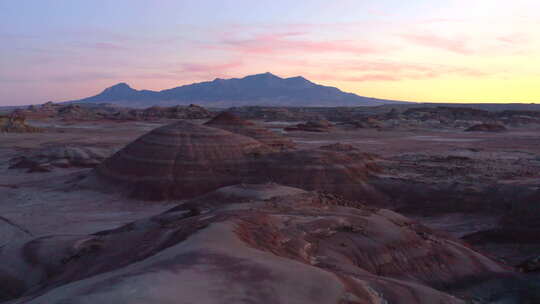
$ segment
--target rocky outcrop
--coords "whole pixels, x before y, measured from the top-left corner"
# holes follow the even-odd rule
[[[372,208],[329,198],[319,193],[272,185],[236,186],[187,202],[159,215],[125,225],[119,228],[88,235],[55,235],[9,244],[1,251],[0,278],[0,297],[5,300],[20,298],[26,303],[94,303],[106,298],[109,303],[134,303],[142,299],[149,303],[195,302],[200,303],[336,303],[457,304],[473,298],[481,302],[482,293],[489,293],[490,300],[498,301],[498,291],[504,294],[513,287],[504,285],[518,280],[517,275],[507,268],[476,252],[460,241],[444,236],[392,211]],[[466,284],[477,287],[473,293],[459,288]],[[517,302],[530,300],[518,293]]]
[[[507,130],[505,126],[504,125],[487,123],[482,123],[484,124],[480,124],[474,125],[464,131],[468,132],[503,132]]]
[[[379,172],[380,168],[375,164],[375,155],[363,153],[349,145],[336,144],[311,150],[277,151],[255,139],[216,128],[198,125],[183,121],[156,129],[138,139],[101,164],[92,176],[84,184],[91,184],[98,180],[100,184],[119,187],[132,196],[151,200],[180,199],[193,197],[223,186],[244,182],[258,183],[273,182],[309,190],[323,190],[346,198],[383,206],[386,197],[369,185],[371,175]]]
[[[288,107],[290,108],[280,107],[271,107],[249,106],[242,107],[231,107],[226,111],[245,119],[258,119],[268,121],[303,121],[325,119],[320,114],[307,111],[308,108]],[[324,110],[324,108],[320,108],[318,109]],[[335,111],[335,108],[331,109]]]
[[[480,121],[490,119],[494,119],[495,117],[494,113],[484,110],[477,109],[464,107],[451,107],[439,106],[437,107],[424,107],[412,108],[405,111],[402,115],[408,118],[414,118],[424,120],[441,120],[445,121],[454,120],[463,120]]]
[[[317,190],[326,191],[348,199],[380,206],[386,203],[385,195],[374,189],[369,183],[371,176],[380,172],[380,167],[375,163],[376,157],[371,154],[364,153],[349,145],[335,144],[311,150],[301,150],[270,154],[254,162],[252,172],[259,172],[263,174],[248,175],[248,180],[255,182],[275,182],[281,184],[309,190]]]
[[[64,168],[78,167],[91,168],[98,166],[101,162],[112,154],[111,149],[68,145],[62,145],[60,146],[53,146],[40,149],[27,153],[26,155],[13,158],[10,161],[11,164],[10,169],[28,169],[28,173],[35,172],[49,172],[53,167]]]
[[[181,106],[172,107],[172,111],[170,112],[173,112],[175,117],[173,118],[190,119],[207,119],[213,117],[214,115],[213,113],[209,111],[205,108],[194,104],[191,104],[187,107],[179,107]]]
[[[368,117],[364,119],[358,119],[345,122],[344,125],[354,127],[352,128],[369,129],[379,129],[383,127],[383,126],[382,122],[372,117]]]
[[[116,112],[108,116],[112,119],[119,120],[149,120],[172,119],[207,119],[213,117],[213,113],[202,107],[197,105],[192,104],[188,106],[182,106],[164,107],[154,106],[144,109],[131,109],[121,108]]]
[[[65,121],[88,121],[97,120],[108,119],[113,109],[106,106],[89,107],[77,104],[69,104],[58,107],[57,113],[54,118],[59,118]]]
[[[151,120],[167,118],[168,119],[206,119],[210,118],[214,115],[204,108],[197,105],[192,104],[188,106],[183,106],[163,107],[155,106],[142,110],[134,110],[130,111],[133,115],[141,118],[145,120]]]
[[[133,197],[152,200],[160,200],[172,198],[181,199],[196,196],[223,186],[240,183],[248,168],[248,159],[254,159],[272,151],[271,148],[254,139],[216,128],[212,128],[195,124],[185,121],[181,121],[173,124],[158,128],[142,136],[105,161],[96,169],[95,173],[88,183],[98,182],[103,185],[118,187]]]
[[[70,118],[75,119],[75,118],[79,119],[83,118],[89,114],[88,111],[84,111],[82,107],[79,105],[73,104],[60,108],[58,111],[58,115],[59,115],[64,118]]]
[[[29,117],[38,119],[49,118],[56,118],[69,121],[100,120],[149,120],[172,119],[207,119],[213,117],[212,113],[206,109],[200,106],[192,104],[188,106],[161,107],[155,106],[149,108],[143,109],[124,108],[110,105],[111,104],[56,104],[49,102],[40,106],[33,105],[20,112]]]
[[[48,119],[53,118],[67,121],[92,120],[98,120],[107,118],[111,110],[107,105],[97,105],[90,107],[78,104],[56,104],[52,102],[48,102],[41,105],[32,105],[20,112],[24,113],[28,117],[34,119]]]
[[[326,120],[315,120],[313,121],[309,121],[305,123],[298,124],[294,126],[286,127],[285,130],[288,131],[296,131],[317,132],[327,132],[331,131],[334,126],[333,124]]]
[[[393,129],[397,128],[406,129],[415,129],[419,128],[436,129],[464,129],[479,124],[488,124],[503,125],[518,127],[533,124],[540,124],[540,111],[518,111],[514,110],[496,111],[483,110],[470,107],[428,106],[424,107],[414,107],[410,108],[400,107],[392,107],[390,111],[381,112],[388,107],[372,108],[367,111],[355,111],[348,109],[351,114],[347,116],[340,112],[344,109],[336,109],[324,113],[324,117],[328,119],[361,128],[370,128],[374,127],[378,124],[387,129]]]
[[[284,150],[294,148],[294,143],[290,140],[250,121],[242,119],[232,113],[226,112],[222,112],[211,120],[205,123],[206,126],[223,129],[235,133],[253,138],[269,146],[280,150]]]
[[[382,167],[382,173],[375,179],[370,179],[370,184],[374,186],[389,197],[392,202],[393,209],[408,214],[420,214],[429,215],[461,212],[471,214],[493,214],[502,215],[531,193],[535,186],[523,181],[523,177],[536,180],[539,176],[540,164],[535,161],[535,156],[523,153],[513,152],[499,152],[485,151],[481,149],[456,149],[448,152],[404,153],[386,158],[376,164]],[[504,182],[512,179],[512,183]]]
[[[24,115],[32,119],[41,119],[55,117],[58,115],[58,111],[62,106],[62,105],[54,103],[50,101],[40,105],[31,105],[26,108],[27,109],[21,110]]]
[[[44,163],[40,163],[34,160],[31,160],[23,157],[21,158],[12,159],[13,164],[11,165],[10,165],[9,169],[27,169],[26,173],[42,173],[51,172],[52,170],[50,164]]]
[[[21,111],[15,111],[10,114],[6,116],[0,116],[0,133],[36,133],[44,131],[39,128],[31,126],[26,123],[26,117]]]
[[[502,111],[497,113],[498,118],[503,121],[505,125],[516,126],[523,126],[533,124],[540,124],[540,111],[533,111],[508,110]]]

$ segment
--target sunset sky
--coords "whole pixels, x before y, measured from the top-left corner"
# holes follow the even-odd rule
[[[126,82],[136,89],[160,90],[194,82],[223,78],[239,77],[268,71],[282,77],[301,75],[317,83],[334,86],[360,95],[379,98],[430,102],[540,102],[540,0],[440,0],[383,0],[373,1],[351,0],[275,0],[271,1],[235,0],[152,0],[0,0],[0,105],[29,104],[76,99],[93,95],[118,82]]]

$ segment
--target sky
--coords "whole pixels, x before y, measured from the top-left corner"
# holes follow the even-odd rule
[[[333,86],[364,96],[388,99],[429,102],[540,102],[540,0],[417,0],[413,1],[393,0],[271,0],[91,0],[0,0],[0,105],[40,104],[50,100],[61,101],[77,99],[94,95],[119,82],[126,82],[136,89],[161,90],[195,82],[270,72],[282,77],[303,76],[316,83]]]

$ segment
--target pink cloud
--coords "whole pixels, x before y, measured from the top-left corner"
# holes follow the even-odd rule
[[[512,34],[506,35],[498,37],[497,36],[497,40],[506,44],[522,44],[528,42],[529,39],[528,38],[526,35],[518,33],[516,33]]]
[[[430,71],[434,68],[433,67],[417,64],[404,63],[398,62],[373,61],[369,62],[363,62],[348,64],[348,68],[352,70],[372,71],[381,72],[391,72],[395,73],[405,71],[417,71],[421,72]]]
[[[176,80],[183,74],[173,73],[156,73],[153,72],[149,73],[143,73],[137,74],[130,76],[131,78],[142,79],[161,79],[172,80]]]
[[[465,67],[456,67],[437,64],[413,64],[393,62],[363,62],[359,63],[335,65],[335,74],[314,75],[314,79],[353,82],[379,82],[409,80],[418,80],[435,78],[450,75],[459,75],[467,77],[483,77],[487,75],[492,75],[495,73],[472,69]]]
[[[428,47],[440,49],[460,54],[467,55],[473,53],[467,46],[467,40],[462,38],[456,39],[452,39],[444,37],[428,34],[402,34],[401,37],[410,42],[420,45]]]
[[[315,41],[316,40],[298,39],[297,37],[305,34],[300,32],[290,32],[286,33],[264,34],[245,39],[236,38],[234,37],[223,39],[220,45],[210,47],[219,49],[223,48],[250,54],[264,54],[287,53],[295,52],[296,53],[326,53],[330,52],[339,53],[368,54],[380,53],[382,49],[365,42],[360,43],[349,40]]]
[[[220,64],[196,63],[185,63],[181,65],[181,71],[191,73],[217,73],[217,74],[233,69],[243,66],[243,63],[239,61],[232,62],[228,62]]]

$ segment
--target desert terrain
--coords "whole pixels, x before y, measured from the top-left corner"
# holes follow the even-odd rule
[[[437,107],[364,107],[356,112],[337,108],[316,109],[258,108],[205,109],[197,106],[132,110],[104,106],[46,105],[4,113],[4,130],[0,135],[0,257],[0,302],[10,303],[540,303],[540,118],[536,110],[472,109]]]

